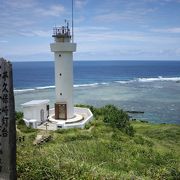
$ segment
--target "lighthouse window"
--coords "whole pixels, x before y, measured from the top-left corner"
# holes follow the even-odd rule
[[[61,54],[59,54],[59,57],[61,57]]]
[[[62,76],[61,72],[59,75]]]

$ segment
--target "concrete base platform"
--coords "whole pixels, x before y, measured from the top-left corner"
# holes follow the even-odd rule
[[[78,114],[74,114],[74,117],[70,119],[65,120],[55,119],[55,117],[53,113],[52,115],[50,115],[48,119],[49,119],[50,122],[58,123],[63,122],[64,123],[65,121],[65,124],[71,124],[79,122],[83,120],[84,118],[82,115]]]
[[[48,127],[49,131],[52,127],[54,131],[55,130],[59,129],[76,128],[84,128],[85,124],[89,122],[93,119],[93,115],[90,109],[86,108],[74,107],[74,117],[70,119],[64,120],[55,119],[54,112],[54,108],[52,109],[50,109],[49,122],[48,121],[49,129]],[[44,129],[44,126],[43,125],[40,127]]]

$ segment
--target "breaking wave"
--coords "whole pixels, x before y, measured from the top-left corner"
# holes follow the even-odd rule
[[[110,85],[112,83],[128,84],[131,83],[140,82],[144,83],[148,82],[163,81],[167,81],[180,82],[180,77],[166,77],[158,76],[160,77],[152,78],[139,78],[132,80],[124,80],[109,82],[94,83],[80,84],[76,84],[75,83],[74,88],[89,87],[106,86]],[[49,89],[53,89],[56,87],[53,85],[49,86],[47,86],[31,88],[23,89],[14,89],[14,91],[16,94],[30,92],[37,90],[44,90]]]
[[[158,76],[160,77],[154,78],[138,78],[138,81],[141,82],[147,82],[160,81],[176,81],[174,82],[179,81],[180,81],[180,77],[168,77],[170,78],[166,77]]]
[[[24,89],[14,89],[14,91],[16,94],[21,93],[31,92],[36,90],[40,90],[53,89],[55,88],[54,84],[53,86],[47,86],[39,87]],[[103,82],[101,83],[97,83],[83,84],[78,84],[72,85],[75,87],[73,88],[84,87],[96,87],[100,85],[107,85],[110,83]]]
[[[17,93],[21,93],[25,92],[34,91],[36,89],[14,89],[14,92]]]
[[[39,90],[44,89],[54,89],[56,87],[54,86],[46,86],[42,87],[36,87],[35,89]]]
[[[31,92],[37,90],[51,89],[55,88],[55,86],[44,86],[42,87],[31,88],[25,89],[14,89],[14,93],[19,94],[17,93],[22,93]]]
[[[103,82],[102,83],[98,83],[84,84],[80,84],[74,85],[75,88],[80,87],[95,87],[101,85],[108,85],[110,83]]]
[[[150,78],[139,78],[132,80],[119,81],[115,81],[116,83],[125,84],[136,82],[145,82],[143,83],[147,82],[162,81],[171,81],[175,82],[180,81],[180,77],[166,77],[158,76],[160,77]]]
[[[114,81],[115,83],[126,84],[136,82],[138,80],[126,80],[122,81]]]

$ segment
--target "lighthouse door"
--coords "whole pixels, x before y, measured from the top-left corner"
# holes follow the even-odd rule
[[[67,107],[65,103],[56,103],[55,106],[55,119],[59,119],[66,120],[67,118]]]
[[[41,122],[44,122],[44,111],[45,110],[41,109],[40,114]]]

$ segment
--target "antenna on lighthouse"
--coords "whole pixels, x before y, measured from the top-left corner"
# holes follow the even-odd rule
[[[74,17],[74,0],[72,0],[72,42],[74,42],[74,19],[73,21]]]

